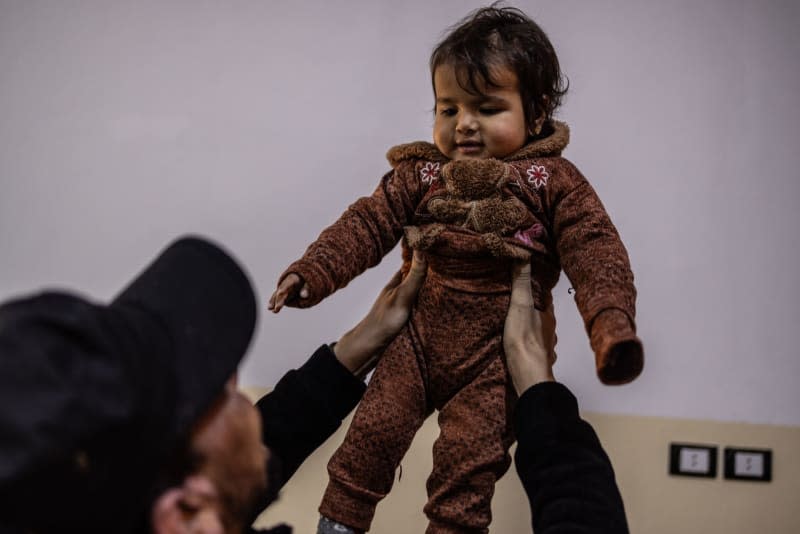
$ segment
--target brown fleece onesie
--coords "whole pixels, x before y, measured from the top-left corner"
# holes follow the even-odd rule
[[[368,530],[378,501],[390,491],[396,469],[423,420],[436,409],[441,433],[433,447],[433,470],[427,482],[429,533],[486,532],[491,519],[490,504],[496,482],[510,465],[509,446],[514,442],[510,416],[516,397],[509,381],[502,350],[502,332],[509,301],[511,261],[524,258],[532,263],[533,291],[537,308],[543,309],[552,301],[551,292],[563,267],[575,290],[575,298],[590,337],[600,380],[610,385],[632,381],[643,369],[643,350],[635,332],[635,289],[626,250],[595,192],[578,170],[560,155],[570,136],[566,124],[552,121],[544,135],[503,160],[450,161],[431,144],[420,142],[395,147],[387,154],[393,170],[385,175],[373,195],[357,200],[281,277],[293,272],[301,276],[309,288],[309,297],[293,304],[300,307],[312,306],[382,259],[405,234],[404,267],[408,268],[409,248],[426,251],[429,270],[408,324],[384,352],[342,445],[329,462],[330,481],[319,511],[326,517],[361,530]]]

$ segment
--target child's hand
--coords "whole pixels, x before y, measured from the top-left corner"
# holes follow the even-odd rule
[[[288,300],[292,300],[298,296],[302,299],[308,297],[308,291],[307,286],[298,275],[294,273],[290,273],[281,281],[276,290],[269,299],[268,309],[277,314]]]
[[[541,312],[535,308],[532,294],[530,264],[526,263],[514,265],[510,304],[504,327],[503,344],[509,371],[516,391],[520,395],[531,386],[539,382],[555,380],[552,369],[556,356],[554,349],[556,341],[555,330],[555,317],[551,305],[546,311]]]

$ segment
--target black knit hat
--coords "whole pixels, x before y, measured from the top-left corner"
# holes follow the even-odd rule
[[[247,276],[230,256],[203,238],[189,237],[173,242],[108,305],[97,305],[73,294],[49,292],[0,305],[0,532],[7,521],[14,525],[71,531],[125,531],[137,523],[147,505],[148,494],[165,461],[186,438],[191,427],[220,394],[246,352],[256,324],[256,298]]]

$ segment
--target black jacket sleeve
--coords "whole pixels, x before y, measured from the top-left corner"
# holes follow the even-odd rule
[[[536,534],[551,534],[567,532],[578,534],[599,533],[615,534],[628,532],[624,508],[610,461],[591,425],[579,417],[577,400],[564,385],[554,382],[544,382],[533,386],[523,393],[517,404],[514,419],[518,442],[515,458],[516,468],[530,501],[533,528]]]
[[[353,375],[338,361],[328,345],[322,345],[303,366],[284,375],[272,391],[257,402],[256,406],[262,416],[263,432],[263,442],[280,461],[279,485],[283,486],[307,457],[338,429],[343,419],[350,413],[360,400],[366,388],[365,384]]]

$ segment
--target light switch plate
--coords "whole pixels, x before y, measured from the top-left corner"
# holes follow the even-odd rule
[[[765,482],[771,481],[772,477],[772,451],[768,449],[747,449],[730,447],[726,447],[724,451],[725,465],[725,471],[724,475],[726,479],[745,480]]]
[[[670,456],[669,471],[672,475],[713,478],[717,476],[717,447],[709,445],[693,444],[672,443],[670,446]]]

